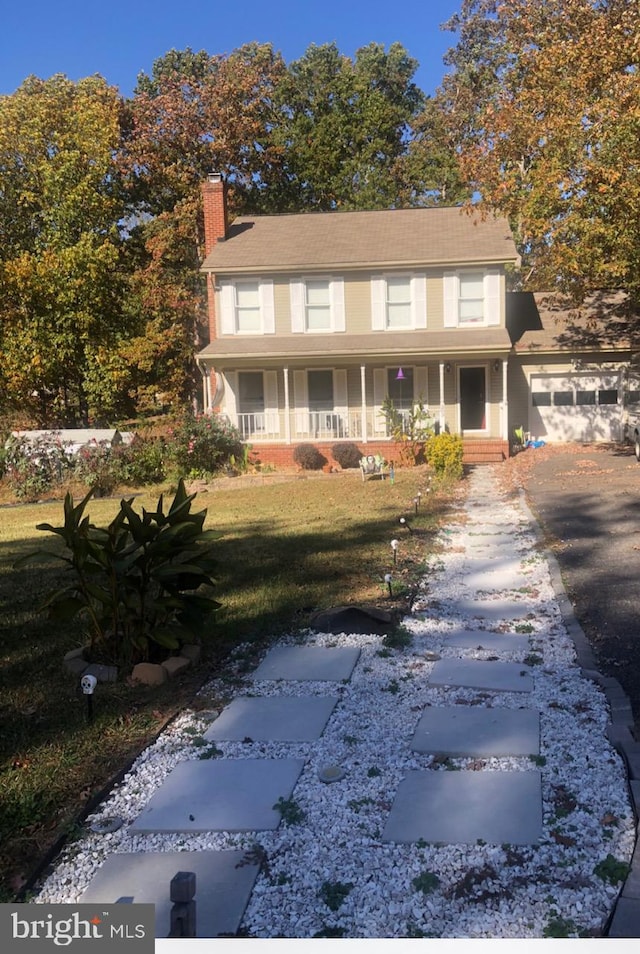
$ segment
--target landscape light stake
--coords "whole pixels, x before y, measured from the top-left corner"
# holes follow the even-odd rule
[[[392,539],[390,544],[393,552],[393,558],[394,566],[397,565],[397,553],[399,542],[397,539]]]
[[[392,576],[390,573],[386,573],[384,579],[387,584],[389,593],[390,598],[391,596],[392,598]]]
[[[404,527],[411,533],[413,533],[412,529],[403,516],[399,520],[400,524]]]
[[[415,515],[418,515],[419,501],[419,499],[417,495],[414,499]]]
[[[87,720],[90,724],[93,720],[93,695],[97,682],[97,680],[95,676],[91,674],[84,674],[81,679],[81,688],[83,693],[87,699]]]

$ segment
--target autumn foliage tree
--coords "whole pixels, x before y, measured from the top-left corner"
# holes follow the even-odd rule
[[[93,399],[87,373],[96,347],[112,348],[121,332],[122,276],[120,272],[121,240],[117,225],[124,208],[113,160],[120,141],[120,99],[116,91],[97,76],[75,83],[56,75],[46,82],[31,76],[13,95],[0,98],[0,281],[0,387],[6,408],[36,423],[67,424],[89,420]]]
[[[485,206],[508,215],[524,257],[526,288],[565,290],[576,302],[597,288],[624,288],[631,294],[631,304],[640,304],[640,6],[625,0],[475,0],[464,0],[461,11],[449,24],[458,31],[458,45],[448,54],[452,70],[445,78],[438,100],[456,136],[463,175]]]

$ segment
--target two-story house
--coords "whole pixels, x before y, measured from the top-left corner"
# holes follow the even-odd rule
[[[446,208],[244,216],[228,222],[225,181],[220,174],[211,174],[203,185],[206,249],[204,264],[209,302],[210,342],[197,356],[204,376],[204,409],[225,414],[265,462],[290,463],[296,443],[314,443],[330,460],[333,443],[352,440],[366,453],[392,454],[387,422],[381,408],[388,396],[401,413],[422,400],[439,429],[463,434],[467,461],[501,459],[510,453],[507,372],[512,342],[506,326],[505,270],[518,264],[518,253],[505,219],[475,216],[456,208]]]

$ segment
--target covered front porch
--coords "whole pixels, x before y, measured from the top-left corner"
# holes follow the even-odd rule
[[[455,360],[419,361],[413,355],[395,363],[364,364],[336,367],[314,362],[312,366],[257,367],[212,368],[203,365],[203,402],[206,411],[223,413],[240,432],[242,439],[256,445],[293,445],[303,442],[330,444],[339,441],[353,441],[365,445],[392,440],[388,419],[384,412],[385,402],[391,401],[394,409],[409,429],[412,412],[419,406],[423,407],[434,430],[461,434],[466,442],[509,441],[506,356],[466,356]]]

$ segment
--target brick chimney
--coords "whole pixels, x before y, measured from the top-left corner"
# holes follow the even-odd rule
[[[227,192],[226,183],[221,173],[212,172],[208,174],[207,178],[202,185],[202,191],[204,214],[205,256],[209,254],[219,240],[225,240],[228,227],[227,200]]]

